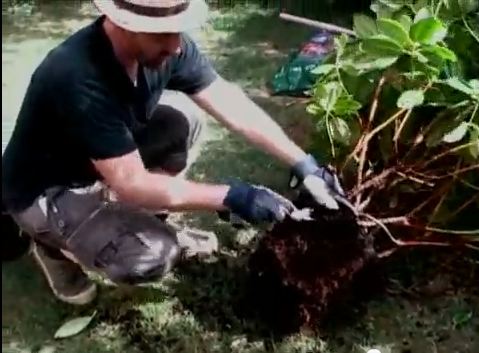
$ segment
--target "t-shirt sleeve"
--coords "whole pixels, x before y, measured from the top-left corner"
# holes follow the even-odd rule
[[[181,52],[173,65],[171,78],[167,84],[166,88],[183,92],[187,94],[194,94],[205,88],[213,82],[216,78],[218,76],[207,57],[201,53],[194,41],[188,35],[182,35],[181,44]]]
[[[87,81],[76,85],[68,90],[67,98],[62,102],[60,109],[65,109],[65,114],[61,114],[68,120],[67,128],[71,128],[71,134],[78,139],[79,144],[84,147],[89,158],[98,160],[118,157],[134,151],[137,147],[133,137],[125,122],[128,118],[128,113],[111,93],[99,83],[91,81]]]

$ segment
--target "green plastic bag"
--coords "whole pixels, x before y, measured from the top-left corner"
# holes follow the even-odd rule
[[[271,82],[271,94],[276,95],[301,96],[307,96],[307,91],[311,89],[317,78],[317,75],[312,74],[312,70],[322,63],[329,54],[333,52],[334,48],[334,34],[325,30],[316,32],[307,42],[303,44],[301,48],[290,55],[287,62],[275,74]]]

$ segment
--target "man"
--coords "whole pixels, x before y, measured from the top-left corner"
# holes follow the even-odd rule
[[[160,98],[165,89],[183,92],[199,106],[227,127],[290,166],[295,175],[319,202],[330,208],[338,208],[332,194],[342,192],[336,177],[292,142],[275,122],[260,109],[237,87],[220,78],[186,32],[201,25],[206,20],[207,10],[204,0],[93,0],[103,15],[93,23],[80,30],[50,52],[33,74],[13,133],[2,160],[2,202],[17,223],[33,240],[33,254],[54,293],[60,300],[74,304],[86,304],[94,298],[96,290],[81,268],[100,272],[115,283],[136,284],[160,279],[185,253],[194,254],[202,251],[201,243],[181,234],[151,213],[157,210],[175,211],[204,210],[232,212],[250,223],[282,221],[292,210],[292,204],[269,189],[238,181],[217,185],[192,182],[178,175],[187,166],[188,152],[197,139],[200,127],[198,120],[180,106],[165,105]]]

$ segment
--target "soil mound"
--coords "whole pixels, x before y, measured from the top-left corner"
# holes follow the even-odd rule
[[[289,219],[277,225],[261,239],[249,262],[251,294],[258,314],[268,325],[281,332],[288,332],[303,327],[315,327],[329,312],[332,307],[340,305],[345,301],[357,275],[375,256],[372,238],[363,232],[356,222],[353,214],[348,210],[330,211],[321,207],[306,195],[301,195],[295,203],[299,208],[310,207],[314,209],[313,216],[315,220],[299,222]]]

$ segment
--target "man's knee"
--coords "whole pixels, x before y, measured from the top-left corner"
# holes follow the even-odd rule
[[[158,105],[148,123],[148,126],[136,135],[136,139],[139,146],[140,154],[146,167],[151,170],[159,170],[173,174],[178,174],[187,167],[189,158],[189,152],[198,141],[202,130],[202,124],[198,114],[186,111],[167,105]]]
[[[201,132],[203,123],[202,114],[204,114],[203,110],[187,96],[180,92],[165,90],[159,102],[159,107],[169,107],[174,110],[185,118],[188,126],[187,147],[189,150],[197,142]]]

